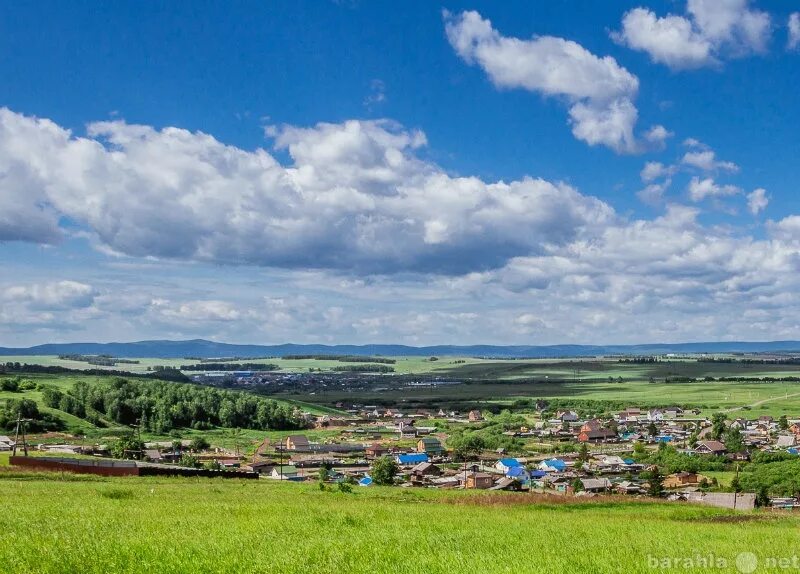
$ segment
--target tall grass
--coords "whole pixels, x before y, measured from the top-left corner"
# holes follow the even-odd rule
[[[713,555],[733,561],[739,552],[750,551],[761,557],[795,551],[799,519],[771,514],[740,514],[744,519],[730,520],[731,512],[703,507],[611,500],[568,503],[513,494],[494,494],[382,488],[358,489],[351,494],[322,492],[312,486],[261,481],[229,481],[202,479],[108,478],[78,482],[47,480],[4,480],[0,473],[0,564],[4,573],[180,573],[448,573],[570,573],[653,572],[647,557]]]

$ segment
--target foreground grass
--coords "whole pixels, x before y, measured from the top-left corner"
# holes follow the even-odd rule
[[[553,572],[653,572],[647,557],[713,555],[730,560],[731,568],[738,552],[751,551],[761,557],[796,548],[798,519],[768,514],[738,514],[702,507],[632,502],[530,503],[526,495],[503,495],[382,488],[358,489],[352,494],[321,492],[314,486],[257,481],[230,481],[204,479],[80,478],[64,475],[19,475],[0,472],[1,529],[0,564],[4,573],[230,572],[289,573],[352,573]]]

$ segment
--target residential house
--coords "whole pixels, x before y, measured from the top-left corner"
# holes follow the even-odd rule
[[[495,468],[504,474],[507,474],[510,469],[515,468],[522,467],[521,463],[517,459],[513,458],[503,458],[498,460],[495,466]]]
[[[300,479],[298,470],[295,466],[287,465],[282,466],[274,466],[269,477],[280,480],[297,480],[299,477]]]
[[[485,420],[480,410],[471,410],[468,414],[468,420],[471,422],[477,422]]]
[[[470,489],[488,489],[494,486],[494,478],[491,474],[480,472],[473,472],[468,474],[467,475],[465,488]]]
[[[611,489],[612,484],[609,479],[605,478],[584,478],[580,480],[584,491],[589,492],[605,492]]]
[[[615,431],[611,429],[603,427],[598,419],[592,419],[583,424],[580,429],[578,436],[578,441],[595,443],[602,442],[609,440],[616,439],[617,436]]]
[[[310,451],[310,444],[308,438],[304,435],[290,435],[285,439],[284,443],[284,447],[286,450],[297,451]]]
[[[696,486],[700,485],[704,480],[710,483],[708,478],[696,473],[690,472],[680,472],[666,476],[663,482],[663,487],[669,489]]]
[[[426,479],[430,477],[439,477],[442,473],[441,469],[437,466],[429,462],[423,462],[413,467],[411,471],[411,483],[418,485],[426,482]]]
[[[570,410],[566,411],[557,411],[555,418],[563,422],[577,422],[579,419],[578,414],[573,411]]]
[[[723,455],[726,451],[725,445],[718,441],[712,440],[707,441],[700,441],[694,451],[700,454]]]
[[[160,451],[156,449],[145,449],[143,453],[145,460],[151,462],[158,463],[162,462],[162,455]]]
[[[797,446],[797,436],[793,435],[781,435],[777,437],[776,447],[781,448],[789,448]]]
[[[9,437],[4,435],[0,435],[0,451],[8,451],[12,450],[14,445],[14,441]]]
[[[560,459],[554,458],[545,460],[539,463],[538,468],[541,470],[548,472],[561,472],[565,471],[567,467],[566,462]]]
[[[410,420],[409,422],[404,421],[400,421],[397,426],[398,431],[401,439],[417,438],[417,430],[414,425],[414,421]]]
[[[418,440],[417,445],[417,452],[423,452],[431,456],[440,456],[444,454],[445,450],[440,441],[434,437],[425,437]]]
[[[630,481],[623,481],[614,486],[613,490],[621,494],[634,495],[642,494],[646,491],[639,485]]]
[[[404,466],[414,466],[424,462],[428,462],[429,459],[427,453],[409,453],[407,454],[400,454],[396,456],[396,460],[399,465]]]
[[[374,443],[365,449],[366,457],[372,459],[379,458],[388,454],[389,454],[390,450],[389,448],[385,446],[378,443]]]

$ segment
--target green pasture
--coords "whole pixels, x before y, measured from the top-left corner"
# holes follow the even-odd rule
[[[611,500],[595,501],[560,500],[508,493],[446,492],[422,489],[357,488],[352,493],[322,492],[314,485],[214,479],[111,478],[24,474],[0,471],[0,496],[5,510],[0,514],[0,563],[7,574],[113,573],[265,573],[296,574],[439,573],[627,573],[653,572],[652,559],[695,559],[712,554],[726,563],[718,572],[736,572],[735,559],[742,552],[752,552],[763,562],[771,558],[795,552],[800,519],[789,514],[743,513],[679,504]],[[659,570],[682,571],[684,566]]]

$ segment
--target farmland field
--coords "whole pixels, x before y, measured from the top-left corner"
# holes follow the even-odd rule
[[[492,495],[473,493],[383,488],[357,489],[354,493],[321,492],[314,486],[261,481],[225,481],[221,479],[112,478],[19,474],[0,471],[0,530],[3,534],[0,557],[4,573],[117,572],[194,573],[389,573],[516,572],[570,573],[653,572],[652,560],[668,558],[696,559],[711,554],[728,564],[719,572],[735,572],[734,561],[741,551],[753,552],[762,560],[796,551],[798,517],[758,512],[734,515],[730,511],[676,504],[611,500],[562,502],[507,493]]]

